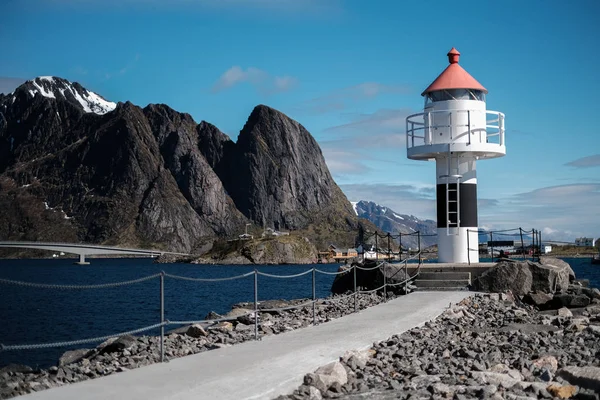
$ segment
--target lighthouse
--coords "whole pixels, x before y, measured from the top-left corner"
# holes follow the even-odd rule
[[[504,138],[504,113],[486,110],[486,95],[488,91],[464,69],[459,64],[459,52],[453,47],[448,54],[449,66],[423,91],[424,103],[423,112],[406,117],[406,134],[407,158],[415,160],[436,161],[436,201],[438,244],[438,262],[449,263],[479,263],[478,240],[477,183],[476,164],[478,160],[501,157],[506,154]]]

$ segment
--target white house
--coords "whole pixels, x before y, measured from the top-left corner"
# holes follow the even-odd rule
[[[582,238],[579,238],[575,239],[575,245],[581,247],[594,247],[596,243],[596,239],[592,238],[580,237]]]

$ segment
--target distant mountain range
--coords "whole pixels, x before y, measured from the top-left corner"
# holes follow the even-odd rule
[[[21,85],[12,93],[0,96],[0,240],[18,240],[84,242],[124,246],[162,248],[172,251],[201,253],[211,247],[215,238],[237,238],[250,223],[249,232],[258,234],[265,228],[293,231],[307,237],[320,249],[332,242],[352,247],[360,224],[375,229],[369,222],[358,218],[349,202],[332,178],[317,142],[305,128],[279,111],[263,105],[255,107],[235,142],[213,125],[204,121],[196,123],[189,114],[180,113],[163,104],[152,104],[142,108],[129,102],[113,103],[77,84],[58,77],[38,77]]]
[[[393,235],[403,234],[401,243],[403,247],[418,248],[418,238],[414,233],[421,232],[421,247],[425,248],[437,243],[437,237],[432,235],[437,235],[437,226],[436,221],[430,220],[423,220],[411,215],[397,213],[388,207],[380,205],[370,201],[362,200],[358,202],[352,202],[353,207],[357,216],[369,220],[378,228],[381,233],[389,233]]]

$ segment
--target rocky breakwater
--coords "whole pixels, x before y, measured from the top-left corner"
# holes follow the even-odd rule
[[[159,344],[160,338],[155,336],[124,336],[108,340],[94,348],[72,350],[65,352],[56,365],[47,369],[34,370],[25,365],[10,365],[0,369],[0,400],[71,383],[100,377],[152,364],[160,361]],[[255,332],[255,315],[253,303],[241,303],[233,306],[232,310],[224,316],[211,312],[205,318],[223,322],[210,322],[181,327],[165,334],[165,355],[167,359],[185,356],[233,345],[249,340],[253,340]],[[279,300],[264,301],[259,304],[258,323],[258,331],[261,336],[282,333],[313,324],[312,305],[309,298],[289,301]],[[354,296],[332,296],[317,301],[315,309],[315,319],[317,323],[323,323],[354,312]],[[357,306],[359,310],[384,302],[383,296],[372,293],[357,295]]]
[[[336,398],[348,400],[369,399],[512,399],[563,398],[598,399],[600,390],[600,292],[595,291],[588,306],[575,309],[562,308],[557,310],[539,312],[534,306],[523,304],[514,294],[476,294],[449,308],[439,317],[421,326],[374,344],[369,350],[349,352],[339,360],[304,376],[304,383],[292,394],[277,399],[309,399]]]

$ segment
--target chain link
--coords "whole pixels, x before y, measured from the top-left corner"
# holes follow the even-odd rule
[[[332,272],[323,271],[318,269],[315,269],[316,272],[327,275],[338,275],[343,274],[347,272],[351,272],[357,266],[351,266],[351,267],[342,271]]]
[[[40,349],[44,348],[61,347],[83,344],[87,343],[104,341],[111,338],[124,336],[127,335],[131,335],[142,332],[158,328],[170,324],[166,321],[157,324],[125,332],[115,334],[92,338],[70,341],[57,342],[40,344],[9,345],[0,344],[0,351],[23,350]]]
[[[274,278],[279,278],[283,279],[290,278],[294,278],[302,276],[312,272],[312,269],[300,273],[292,275],[277,275],[265,273],[258,271],[257,272],[258,275]]]
[[[227,281],[232,280],[239,279],[253,275],[256,272],[248,272],[248,273],[231,277],[221,278],[196,278],[174,275],[166,273],[163,276],[175,279],[182,280],[201,282],[212,282]]]
[[[50,289],[70,290],[93,289],[111,288],[134,284],[157,278],[161,275],[160,273],[129,281],[126,281],[93,285],[74,285],[52,284],[48,284],[31,282],[17,281],[5,279],[0,279],[0,284],[5,284],[29,287],[37,288]]]

